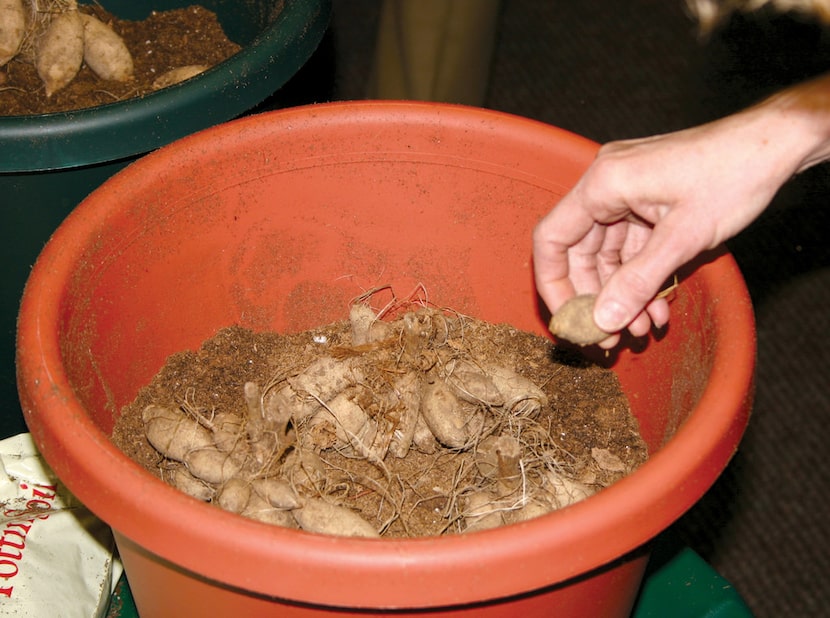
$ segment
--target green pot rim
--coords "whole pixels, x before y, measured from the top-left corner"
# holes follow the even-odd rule
[[[331,10],[331,0],[293,0],[286,3],[272,24],[235,55],[205,72],[181,84],[142,97],[80,110],[39,115],[0,117],[0,173],[36,172],[85,166],[131,158],[143,154],[186,135],[238,116],[262,101],[286,83],[310,57],[321,41],[328,26]]]

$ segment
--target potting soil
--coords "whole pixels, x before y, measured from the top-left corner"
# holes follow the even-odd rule
[[[227,37],[213,12],[198,5],[166,11],[154,11],[146,19],[139,21],[122,20],[107,12],[103,4],[78,5],[81,10],[95,15],[122,37],[133,58],[135,78],[126,82],[100,80],[85,64],[69,85],[48,97],[33,63],[16,58],[0,69],[0,115],[7,116],[33,115],[82,109],[144,96],[155,91],[152,84],[157,78],[171,69],[191,65],[214,66],[236,53],[242,48]]]
[[[116,445],[150,472],[204,500],[256,518],[297,527],[304,501],[322,499],[325,503],[357,513],[382,537],[411,537],[457,533],[516,522],[567,505],[603,489],[634,470],[647,459],[647,449],[614,372],[587,361],[580,353],[557,348],[548,338],[421,306],[361,327],[354,318],[297,334],[258,333],[236,326],[223,329],[196,350],[173,354],[158,374],[121,413],[112,437]],[[224,462],[234,462],[226,476],[247,489],[242,503],[223,494],[225,483],[197,470],[197,463],[164,443],[159,450],[148,441],[149,419],[160,415],[187,427],[199,426],[209,443],[204,450],[221,451]],[[438,387],[465,416],[447,431],[429,420],[428,394]],[[257,510],[246,502],[264,479],[276,479],[288,486],[292,498],[274,508],[258,499]],[[409,425],[407,409],[414,396],[419,426]],[[451,435],[461,426],[461,439]],[[165,429],[165,441],[174,433]]]

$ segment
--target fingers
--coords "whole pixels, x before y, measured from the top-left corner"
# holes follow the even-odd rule
[[[581,241],[572,247],[568,253],[569,276],[577,293],[595,293],[599,291],[604,280],[603,273],[607,270],[608,266],[606,257],[608,244],[615,242],[615,234],[609,235],[609,230],[606,226],[594,224]]]
[[[647,312],[642,311],[630,322],[628,323],[627,328],[632,335],[636,337],[641,337],[647,335],[651,329],[652,323],[650,316]]]
[[[646,310],[654,326],[658,328],[661,328],[667,324],[669,320],[670,310],[668,301],[664,298],[657,298],[647,305]]]
[[[662,224],[666,229],[655,229],[641,219],[631,217],[609,224],[600,224],[590,219],[588,228],[573,245],[568,246],[566,241],[550,240],[559,236],[558,217],[548,217],[536,227],[534,238],[534,261],[537,266],[536,275],[540,294],[552,312],[576,293],[600,293],[594,318],[599,327],[608,332],[617,333],[625,329],[637,337],[647,335],[653,324],[659,327],[665,325],[669,318],[668,302],[655,298],[661,286],[693,250],[679,250],[669,229],[671,222]],[[616,346],[620,338],[615,335],[602,343],[600,347],[609,348]],[[549,225],[558,226],[556,235],[547,230]]]
[[[618,333],[626,328],[635,336],[645,335],[653,325],[664,326],[670,317],[667,300],[655,298],[662,284],[681,266],[706,249],[711,249],[746,227],[766,207],[781,184],[793,173],[792,158],[801,159],[795,144],[798,133],[792,133],[791,117],[774,126],[782,128],[781,139],[771,139],[768,109],[761,105],[718,121],[661,136],[606,144],[574,187],[537,228],[534,238],[534,265],[539,293],[553,312],[576,293],[599,292],[593,315],[596,323],[605,332]],[[617,341],[610,337],[601,347],[614,346]]]
[[[573,205],[564,200],[534,229],[534,261],[537,289],[550,310],[554,312],[567,300],[577,293],[598,293],[605,285],[618,290],[617,297],[612,295],[611,311],[614,307],[615,298],[622,296],[627,302],[619,315],[613,315],[609,324],[597,318],[598,325],[605,331],[616,333],[626,328],[636,337],[649,333],[652,322],[652,313],[663,325],[668,318],[667,304],[649,305],[649,311],[645,310],[646,304],[651,301],[665,278],[658,274],[654,283],[636,279],[639,271],[624,269],[624,264],[634,259],[648,243],[652,233],[651,227],[640,219],[632,218],[608,224],[597,223],[591,217],[567,212]],[[601,347],[610,348],[618,344],[619,336],[615,335],[602,342]],[[631,289],[643,290],[631,298]],[[617,274],[623,269],[622,278]]]
[[[651,176],[628,173],[642,144],[631,142],[604,146],[595,162],[578,183],[534,229],[534,273],[539,294],[553,313],[576,293],[599,293],[594,318],[600,328],[613,334],[627,329],[635,336],[647,335],[653,323],[662,327],[668,320],[668,303],[654,299],[661,285],[678,266],[694,256],[695,251],[673,246],[679,242],[694,246],[695,241],[682,227],[673,229],[670,214],[677,204],[664,195]],[[619,341],[617,336],[603,342],[602,347],[611,347]]]
[[[554,312],[569,298],[577,292],[572,276],[575,272],[577,280],[595,270],[595,263],[591,247],[599,240],[589,234],[601,233],[601,230],[594,232],[595,222],[579,205],[579,201],[572,191],[538,223],[533,232],[533,253],[534,275],[538,292],[550,310]],[[580,249],[581,243],[587,243],[588,249]]]
[[[644,242],[642,238],[631,246],[643,245],[623,262],[605,283],[597,299],[594,318],[600,328],[609,332],[616,332],[628,327],[632,334],[638,335],[647,332],[646,321],[662,327],[668,320],[669,309],[665,299],[655,299],[661,285],[681,266],[705,248],[706,244],[686,226],[686,232],[681,234],[672,220],[668,217],[655,226]]]
[[[610,350],[617,346],[621,338],[620,333],[616,333],[611,335],[607,338],[598,344],[598,347],[605,350]]]
[[[634,320],[628,324],[627,329],[634,337],[642,337],[647,335],[650,331],[653,325],[659,328],[663,326],[668,322],[669,316],[669,304],[664,298],[658,298],[648,304],[645,312],[641,312]],[[619,333],[614,333],[599,344],[600,348],[609,350],[615,347],[619,344],[621,337]]]

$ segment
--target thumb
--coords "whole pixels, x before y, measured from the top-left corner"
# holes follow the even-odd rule
[[[598,295],[594,311],[594,320],[598,327],[606,332],[613,333],[623,330],[639,315],[654,298],[664,283],[686,260],[678,258],[678,254],[671,252],[667,256],[660,255],[661,251],[649,251],[645,250],[619,267],[607,281]]]
[[[628,263],[616,271],[603,288],[597,298],[594,310],[594,321],[601,330],[610,333],[619,332],[628,326],[643,310],[659,289],[660,283],[654,284],[639,273]],[[660,278],[661,283],[665,278]]]

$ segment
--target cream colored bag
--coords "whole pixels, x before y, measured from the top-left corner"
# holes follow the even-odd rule
[[[22,434],[0,441],[0,607],[0,615],[33,618],[88,618],[105,616],[114,583],[120,575],[122,567],[115,556],[111,530],[85,507],[60,483],[36,450],[29,434]]]

